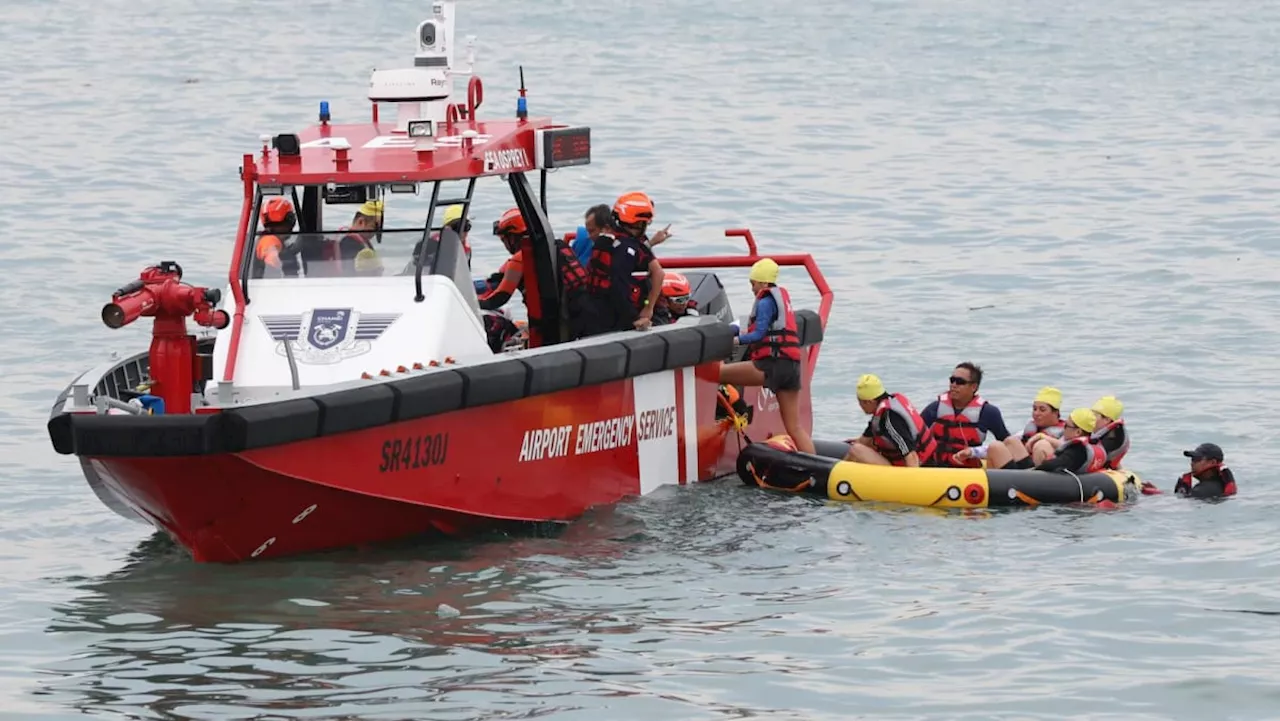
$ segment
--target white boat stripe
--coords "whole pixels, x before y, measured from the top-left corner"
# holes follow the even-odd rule
[[[694,367],[687,367],[680,370],[682,374],[683,395],[682,402],[684,419],[683,428],[683,433],[685,440],[685,475],[687,484],[692,484],[698,481],[698,466],[697,462],[698,454],[696,386]]]

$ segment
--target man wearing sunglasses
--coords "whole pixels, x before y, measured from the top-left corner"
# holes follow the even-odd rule
[[[653,321],[655,325],[674,323],[680,318],[689,315],[698,315],[690,299],[690,285],[687,279],[683,274],[674,271],[666,273],[664,277],[662,293],[655,309]]]
[[[922,410],[921,416],[930,429],[938,445],[934,462],[941,466],[954,465],[981,467],[981,462],[977,458],[954,459],[957,453],[965,448],[981,446],[990,432],[1000,443],[1010,436],[999,408],[977,395],[983,376],[979,366],[967,361],[957,365],[949,378],[950,386],[948,392],[942,394]]]

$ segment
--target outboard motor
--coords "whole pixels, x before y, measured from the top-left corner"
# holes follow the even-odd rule
[[[690,285],[690,297],[698,314],[702,316],[714,316],[726,323],[732,323],[734,318],[728,297],[720,280],[715,273],[704,271],[682,271]]]

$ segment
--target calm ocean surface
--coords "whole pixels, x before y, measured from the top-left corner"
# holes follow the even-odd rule
[[[1217,506],[1155,496],[1115,513],[1052,509],[970,516],[839,507],[742,489],[735,480],[660,494],[593,514],[559,535],[341,553],[273,564],[204,567],[98,504],[73,460],[53,453],[44,426],[51,400],[77,372],[111,355],[146,347],[148,323],[111,333],[98,321],[98,307],[146,263],[176,258],[194,282],[221,285],[239,211],[238,156],[257,150],[259,134],[301,129],[329,99],[337,122],[366,117],[368,71],[412,62],[414,28],[429,2],[0,1],[3,214],[10,224],[0,287],[0,718],[9,719],[419,719],[1118,719],[1280,719],[1280,617],[1274,471],[1279,464],[1280,154],[1280,4],[1252,0],[810,2],[623,0],[464,1],[458,30],[478,35],[486,114],[514,113],[517,63],[524,65],[532,112],[592,125],[596,165],[553,175],[553,221],[568,230],[587,206],[642,186],[676,234],[670,251],[739,252],[722,228],[750,225],[767,253],[806,250],[816,256],[838,294],[815,385],[817,436],[844,437],[866,422],[852,400],[856,375],[873,371],[923,405],[961,359],[985,366],[984,393],[1020,425],[1039,385],[1057,384],[1074,407],[1111,392],[1122,398],[1134,440],[1130,466],[1167,490],[1186,464],[1179,451],[1206,439],[1221,443],[1242,484],[1242,496]],[[508,206],[493,183],[477,199],[479,226]],[[477,272],[501,262],[501,248],[479,239]],[[806,306],[817,300],[795,269],[783,279]],[[745,280],[730,279],[738,314],[746,312]]]

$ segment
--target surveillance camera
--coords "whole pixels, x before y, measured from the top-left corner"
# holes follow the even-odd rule
[[[428,20],[421,22],[418,28],[419,41],[421,50],[431,50],[435,48],[437,41],[438,26],[436,22],[432,20]]]

